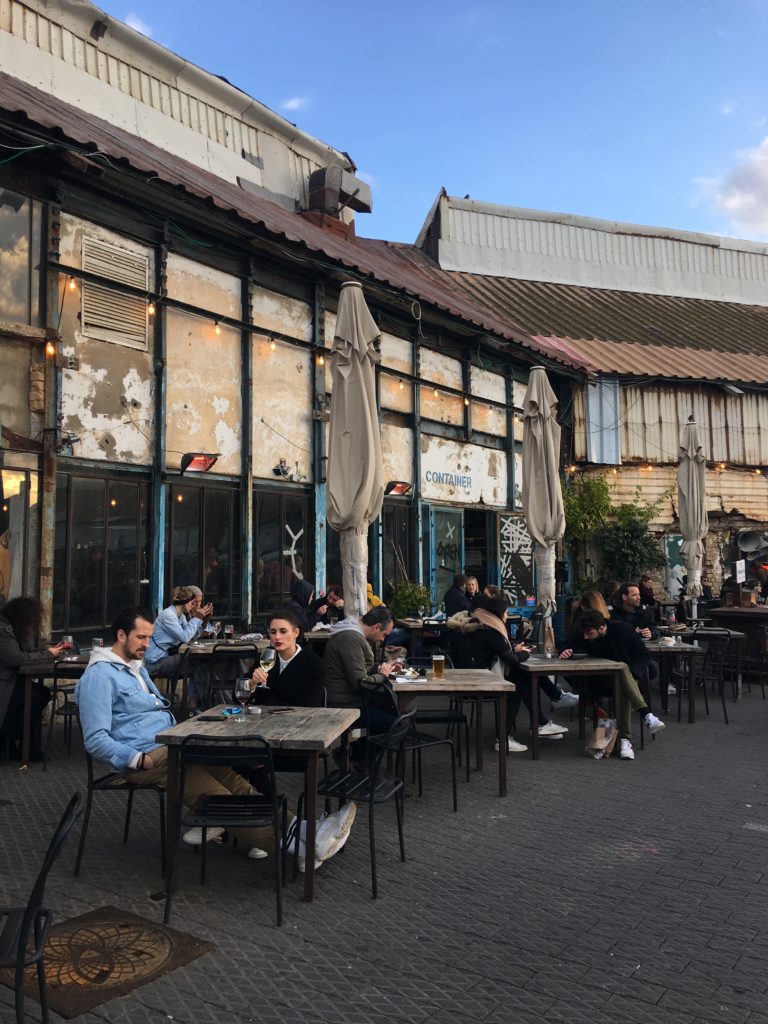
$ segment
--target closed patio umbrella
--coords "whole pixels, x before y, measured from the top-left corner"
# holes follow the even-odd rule
[[[376,402],[374,365],[381,360],[378,345],[380,333],[366,304],[361,285],[355,282],[342,284],[331,358],[333,386],[331,408],[327,486],[327,521],[340,535],[342,578],[346,615],[358,617],[367,611],[368,526],[378,517],[382,506],[384,489],[379,421]]]
[[[703,539],[708,531],[705,488],[706,470],[706,459],[700,439],[697,425],[692,415],[684,428],[680,449],[680,462],[677,475],[678,489],[678,509],[680,528],[683,539],[681,551],[687,574],[687,595],[695,600],[702,595],[701,581],[704,550]]]
[[[556,609],[555,576],[555,547],[565,532],[565,519],[559,471],[560,428],[555,418],[557,400],[543,367],[532,367],[523,404],[523,459],[522,502],[528,531],[535,544],[535,558],[537,573],[538,606],[545,615],[550,614]]]

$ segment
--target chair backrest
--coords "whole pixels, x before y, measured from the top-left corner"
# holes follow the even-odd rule
[[[71,798],[57,825],[45,855],[26,908],[22,925],[20,941],[22,952],[26,945],[26,938],[37,911],[41,907],[48,875],[54,863],[60,854],[69,833],[82,810],[82,794],[77,790]]]
[[[263,782],[260,786],[261,792],[274,793],[274,767],[271,746],[265,738],[259,735],[253,735],[237,740],[230,736],[222,737],[197,734],[192,734],[184,738],[180,746],[180,768],[179,803],[183,802],[186,773],[188,765],[202,765],[208,767],[218,767],[252,769],[261,769]]]
[[[395,774],[400,776],[404,770],[405,760],[405,746],[409,733],[413,730],[417,708],[412,704],[409,709],[394,720],[387,733],[386,740],[379,748],[373,761],[371,772],[374,782],[378,776],[384,758],[387,753],[395,755]]]
[[[691,641],[698,640],[706,645],[703,663],[703,672],[708,675],[721,676],[730,652],[731,638],[731,630],[724,629],[708,629],[705,634],[697,637],[698,630],[694,629]]]

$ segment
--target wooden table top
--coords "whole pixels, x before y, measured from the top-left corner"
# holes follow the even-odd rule
[[[188,645],[184,644],[180,646],[179,651],[183,653],[189,652],[194,657],[215,655],[219,656],[236,656],[244,651],[252,651],[255,647],[259,652],[270,646],[270,642],[266,638],[258,641],[245,641],[237,640],[231,641],[219,640],[215,641],[211,640],[196,641]]]
[[[403,628],[407,628],[413,630],[419,630],[423,628],[423,619],[413,618],[400,618],[395,620],[395,625]]]
[[[644,641],[647,650],[655,654],[664,655],[669,655],[680,654],[689,652],[698,653],[704,653],[704,648],[685,642],[677,642],[673,644],[666,644],[659,641]]]
[[[556,656],[550,659],[539,656],[533,656],[520,664],[519,668],[529,674],[549,672],[553,674],[575,675],[599,672],[605,673],[619,671],[626,667],[625,663],[594,657],[561,659]]]
[[[391,677],[392,686],[395,693],[415,693],[426,695],[452,693],[471,693],[475,692],[496,693],[508,693],[516,691],[515,684],[505,680],[489,670],[481,669],[445,669],[443,680],[435,680],[431,675],[400,683]]]
[[[749,607],[723,607],[708,609],[708,613],[710,617],[736,617],[741,616],[752,617],[758,619],[768,617],[768,606],[751,606]]]
[[[666,635],[686,637],[693,637],[724,636],[724,631],[727,631],[731,639],[742,639],[746,637],[746,633],[731,629],[724,625],[719,627],[703,627],[694,629],[693,627],[675,628],[668,629],[667,626],[659,630]]]
[[[261,714],[225,717],[221,713],[226,705],[219,705],[199,716],[178,724],[158,734],[155,739],[160,745],[177,746],[189,735],[225,737],[234,741],[258,735],[267,740],[274,749],[321,751],[326,749],[359,719],[359,709],[313,708],[291,708],[283,711],[264,706]],[[213,721],[206,720],[213,716],[222,716]]]

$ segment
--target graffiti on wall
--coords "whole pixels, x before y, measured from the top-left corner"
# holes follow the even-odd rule
[[[499,518],[499,546],[501,587],[510,594],[516,604],[524,603],[525,596],[533,591],[532,558],[533,542],[528,532],[524,518],[520,516],[501,514]]]

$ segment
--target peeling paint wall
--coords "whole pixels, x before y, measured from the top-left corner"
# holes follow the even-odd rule
[[[470,370],[471,389],[473,397],[471,402],[472,428],[499,437],[506,437],[506,408],[491,407],[481,399],[488,399],[506,406],[506,379],[501,375],[472,366]]]
[[[461,397],[448,394],[439,390],[440,384],[459,390],[463,390],[462,362],[429,349],[423,349],[421,353],[421,377],[433,382],[438,387],[421,387],[421,413],[423,418],[458,425],[464,424],[464,404]]]
[[[413,483],[413,463],[414,435],[412,430],[388,424],[382,424],[381,429],[382,459],[385,481],[398,480]]]
[[[389,371],[380,373],[380,401],[382,409],[390,409],[407,415],[413,412],[413,388],[409,382],[397,377],[398,373],[410,375],[412,371],[412,358],[413,350],[411,342],[385,332],[381,335],[382,370]]]
[[[469,504],[481,504],[498,507],[506,507],[507,489],[507,458],[505,452],[446,439],[423,435],[420,439],[421,455],[421,496],[430,501]]]
[[[254,287],[252,302],[254,323],[260,328],[266,331],[271,330],[309,342],[312,340],[312,311],[309,304],[259,287]]]
[[[295,478],[305,482],[312,480],[313,422],[312,418],[313,374],[313,357],[311,352],[278,341],[273,352],[270,347],[269,338],[258,335],[253,338],[253,472],[255,477],[276,481],[273,469],[284,457]]]
[[[222,325],[219,336],[215,332],[214,323],[169,308],[167,313],[166,456],[168,469],[179,469],[181,454],[191,451],[218,452],[220,457],[215,467],[215,472],[239,477],[241,470],[241,403],[240,388],[241,374],[240,331]]]
[[[169,297],[208,310],[224,317],[241,318],[241,284],[240,279],[195,261],[174,253],[169,253],[167,260],[167,289]]]
[[[153,386],[151,332],[147,351],[111,342],[89,338],[82,332],[80,284],[70,291],[63,276],[60,280],[59,301],[62,312],[60,329],[63,354],[79,358],[79,369],[64,370],[61,379],[61,401],[62,429],[75,435],[80,439],[72,448],[76,457],[148,465],[152,462],[153,410]],[[85,235],[150,257],[150,276],[153,272],[153,256],[150,249],[118,234],[65,213],[61,219],[61,262],[80,268],[82,264],[82,242]]]

